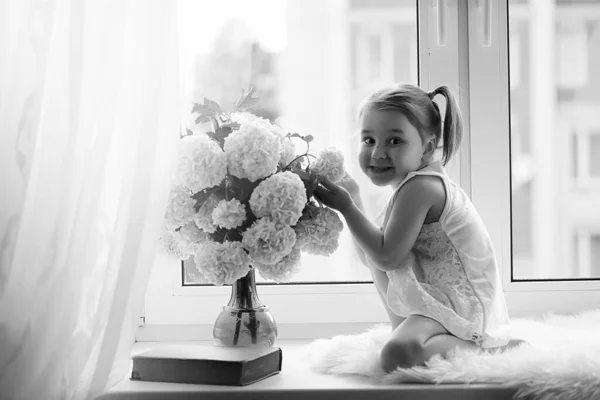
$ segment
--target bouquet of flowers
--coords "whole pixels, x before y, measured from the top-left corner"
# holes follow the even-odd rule
[[[172,187],[166,211],[162,247],[166,252],[184,260],[194,255],[195,266],[208,282],[216,285],[231,284],[246,275],[254,267],[264,279],[279,282],[289,281],[297,269],[303,253],[329,255],[336,251],[343,223],[335,211],[318,203],[312,195],[320,177],[325,177],[333,182],[341,181],[345,173],[343,153],[333,147],[323,149],[315,156],[309,153],[312,136],[284,132],[280,127],[247,111],[256,101],[252,88],[246,93],[243,89],[232,113],[224,112],[217,103],[205,98],[203,104],[195,104],[192,112],[199,114],[195,123],[211,123],[212,131],[205,134],[195,134],[191,131],[180,139],[179,157],[176,178]],[[303,142],[307,149],[302,153],[297,155],[295,141]]]

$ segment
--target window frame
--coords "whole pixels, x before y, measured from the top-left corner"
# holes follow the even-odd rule
[[[539,308],[546,312],[565,310],[562,312],[574,312],[584,307],[600,303],[600,279],[572,280],[557,279],[539,280],[514,280],[512,268],[511,225],[510,136],[505,134],[510,128],[509,94],[508,13],[508,0],[499,0],[493,3],[493,17],[490,46],[482,46],[480,41],[481,27],[479,11],[475,1],[470,1],[469,17],[477,21],[469,24],[470,34],[469,62],[471,109],[471,129],[478,134],[472,136],[471,153],[472,164],[481,167],[472,169],[472,199],[488,228],[496,251],[502,277],[503,286],[509,305],[515,302],[515,307],[528,307],[519,300],[522,296],[518,293],[530,295],[529,301],[540,304],[531,311]],[[539,31],[532,32],[548,40],[553,40],[553,36],[542,30],[554,25],[547,24],[541,26]],[[537,70],[536,75],[533,79],[548,79],[553,71]],[[541,52],[533,46],[532,52],[536,52],[532,57],[541,56]],[[540,1],[532,0],[534,8]],[[497,71],[496,75],[491,75],[490,71]],[[554,18],[552,13],[545,18]]]
[[[537,315],[549,312],[570,313],[600,305],[600,281],[516,281],[512,279],[510,150],[509,113],[508,0],[491,1],[490,43],[482,46],[481,39],[484,1],[452,2],[440,0],[432,2],[417,2],[417,27],[419,84],[426,91],[445,84],[458,94],[465,121],[462,149],[447,167],[448,173],[471,197],[490,233],[496,252],[509,312],[514,317]],[[337,333],[359,332],[370,325],[387,321],[387,317],[372,283],[359,284],[260,285],[258,290],[261,301],[268,305],[280,328],[279,339],[327,337]],[[157,255],[146,298],[143,325],[138,333],[138,340],[210,339],[212,325],[229,297],[230,287],[182,287],[181,262]]]

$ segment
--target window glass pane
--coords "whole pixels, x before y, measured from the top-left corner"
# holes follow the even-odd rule
[[[358,104],[373,89],[399,81],[418,84],[416,5],[414,0],[325,1],[319,0],[229,0],[213,1],[181,0],[180,5],[183,84],[186,90],[186,109],[181,113],[186,126],[197,131],[190,113],[192,101],[200,102],[205,97],[228,105],[236,100],[241,89],[254,85],[261,107],[256,113],[282,126],[286,131],[313,135],[315,140],[311,145],[311,151],[333,144],[345,152],[347,169],[363,187],[362,192],[367,214],[373,217],[383,206],[389,195],[389,190],[373,187],[361,173],[356,160],[358,141],[355,119]],[[303,266],[291,282],[351,282],[372,281],[369,272],[360,262],[354,251],[348,229],[343,232],[338,251],[331,257],[303,255]],[[183,278],[186,284],[202,284],[202,278],[195,269],[193,261],[184,263]]]
[[[589,233],[600,231],[600,135],[600,52],[592,50],[600,49],[600,3],[596,1],[572,0],[509,0],[511,138],[513,275],[514,279],[573,279],[598,277],[598,236]]]

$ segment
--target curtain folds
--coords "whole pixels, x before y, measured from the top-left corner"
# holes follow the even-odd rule
[[[143,307],[144,292],[153,261],[173,169],[174,151],[179,135],[179,93],[176,0],[3,0],[0,4],[0,391],[2,399],[90,399],[128,374],[131,346]]]

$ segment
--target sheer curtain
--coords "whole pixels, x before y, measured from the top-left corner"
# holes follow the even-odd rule
[[[173,151],[179,135],[179,96],[176,0],[0,0],[0,386],[1,399],[83,399],[92,398],[128,374],[131,346],[143,307],[143,297],[151,267],[173,167]]]

